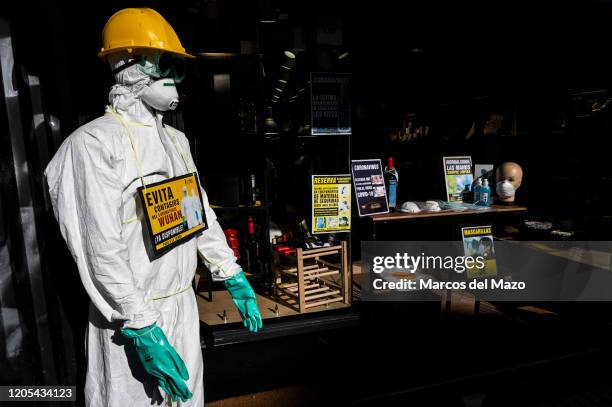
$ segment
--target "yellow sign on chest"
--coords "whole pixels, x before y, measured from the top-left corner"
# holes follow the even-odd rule
[[[147,203],[147,206],[151,206],[166,202],[174,199],[174,194],[173,196],[172,188],[169,187],[161,189],[152,191],[145,194],[146,199]]]

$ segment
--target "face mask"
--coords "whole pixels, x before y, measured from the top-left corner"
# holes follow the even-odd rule
[[[142,101],[152,108],[161,112],[175,109],[179,103],[178,94],[176,89],[176,85],[173,79],[165,78],[153,82],[144,88],[139,95]]]
[[[506,180],[498,182],[497,181],[496,187],[496,191],[498,196],[506,198],[511,197],[515,195],[516,189],[512,183]]]

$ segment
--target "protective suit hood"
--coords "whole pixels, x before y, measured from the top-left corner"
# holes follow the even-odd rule
[[[133,122],[145,124],[152,124],[156,118],[153,109],[142,100],[141,96],[154,81],[150,76],[145,73],[136,65],[132,65],[119,71],[114,74],[116,84],[111,87],[108,100],[109,104],[108,108],[112,109],[128,120]],[[108,60],[110,67],[114,71],[131,61],[128,53],[109,54]]]

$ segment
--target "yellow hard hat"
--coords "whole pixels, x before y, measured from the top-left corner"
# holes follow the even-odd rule
[[[111,53],[122,51],[132,52],[139,49],[157,50],[185,57],[196,58],[186,52],[172,26],[155,10],[148,8],[126,8],[117,12],[110,17],[103,30],[103,47],[97,55],[102,58]]]

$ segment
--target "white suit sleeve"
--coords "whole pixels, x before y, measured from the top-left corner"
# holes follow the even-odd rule
[[[156,321],[160,314],[147,303],[144,291],[136,287],[129,261],[128,248],[121,235],[122,229],[120,214],[122,203],[122,184],[117,170],[122,165],[99,140],[85,132],[71,136],[49,166],[46,172],[55,213],[63,235],[78,266],[81,279],[93,303],[109,321],[119,319],[125,321],[124,327],[137,328],[147,326]]]

